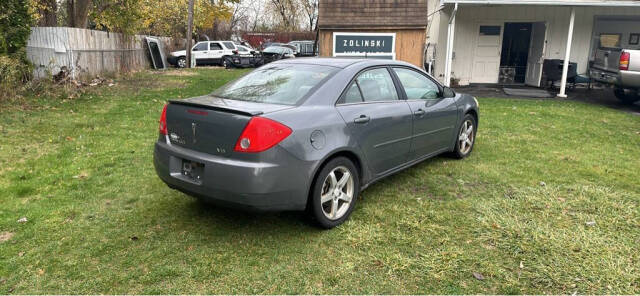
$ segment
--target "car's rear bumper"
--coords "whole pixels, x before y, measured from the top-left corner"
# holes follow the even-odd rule
[[[614,85],[623,88],[640,89],[640,72],[634,71],[629,71],[621,70],[617,72],[608,71],[596,68],[591,68],[589,73],[591,78],[596,81],[603,83]]]
[[[589,74],[592,79],[599,82],[608,84],[617,85],[619,84],[619,74],[615,72],[612,72],[599,69],[595,68],[591,68]]]
[[[304,163],[290,157],[286,151],[273,152],[278,154],[279,159],[284,165],[262,162],[254,162],[235,160],[195,151],[159,141],[155,143],[154,156],[154,164],[157,174],[168,186],[211,203],[248,210],[261,211],[273,211],[302,210],[306,208],[307,192],[310,178],[305,174]],[[195,182],[182,175],[182,160],[187,160],[200,163],[204,165],[202,176],[200,182]],[[277,146],[271,149],[283,149]]]

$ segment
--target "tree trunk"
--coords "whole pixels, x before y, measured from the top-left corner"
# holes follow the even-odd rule
[[[188,11],[187,29],[186,36],[186,58],[187,68],[191,68],[191,59],[192,39],[192,35],[193,29],[192,31],[193,21],[193,14],[194,0],[189,0]]]
[[[88,24],[88,17],[92,2],[91,0],[68,0],[67,12],[68,12],[68,22],[69,27],[86,28]]]
[[[43,27],[53,27],[57,26],[57,0],[39,0],[39,7],[38,12],[41,17],[38,22],[38,26]]]

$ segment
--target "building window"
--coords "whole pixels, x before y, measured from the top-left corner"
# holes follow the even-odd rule
[[[501,26],[480,26],[479,33],[482,36],[499,36],[501,31]]]

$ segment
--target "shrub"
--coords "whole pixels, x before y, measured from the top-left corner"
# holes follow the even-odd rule
[[[17,87],[28,80],[31,76],[32,67],[26,56],[26,52],[25,48],[30,34],[30,27],[32,19],[29,13],[27,0],[2,0],[2,10],[0,10],[0,90],[3,96],[13,92]]]
[[[26,46],[30,33],[30,26],[32,22],[31,16],[29,13],[27,0],[3,0],[3,7],[0,11],[0,54],[12,54],[21,50]]]
[[[0,85],[2,89],[8,88],[12,88],[25,82],[31,79],[32,71],[32,67],[30,63],[27,59],[25,50],[23,49],[14,53],[5,55],[0,53]]]

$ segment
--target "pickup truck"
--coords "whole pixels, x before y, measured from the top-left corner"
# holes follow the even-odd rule
[[[614,86],[614,94],[621,102],[632,104],[640,99],[640,50],[634,50],[614,48],[601,48],[596,50],[595,54],[595,58],[590,68],[590,77],[596,81],[603,83],[609,84]]]

